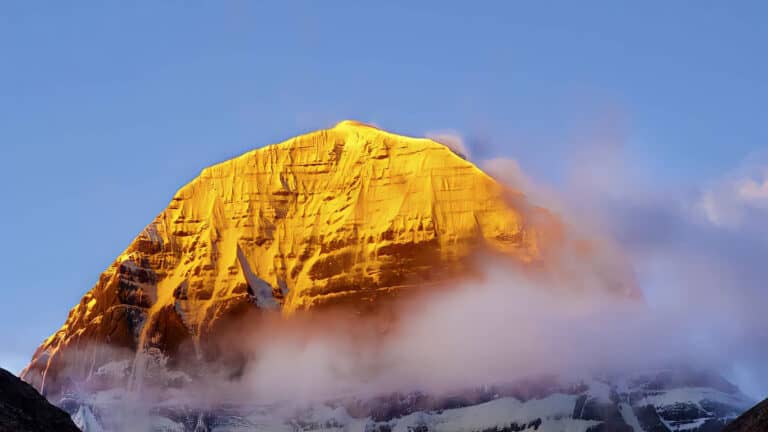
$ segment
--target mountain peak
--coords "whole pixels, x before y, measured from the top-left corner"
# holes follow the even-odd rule
[[[316,131],[255,150],[208,168],[175,194],[168,206],[137,237],[100,277],[97,283],[73,309],[63,327],[41,345],[23,377],[40,388],[56,391],[64,377],[60,372],[67,366],[67,376],[87,375],[86,365],[97,366],[104,361],[102,347],[106,345],[130,354],[154,349],[173,359],[194,341],[195,356],[206,355],[229,319],[276,308],[286,317],[303,311],[344,305],[360,311],[378,306],[381,300],[408,295],[418,289],[468,274],[469,257],[481,250],[490,251],[523,266],[541,259],[539,234],[520,209],[508,199],[510,191],[443,145],[424,138],[411,138],[389,133],[355,121],[344,121],[330,129]]]
[[[367,123],[356,120],[350,119],[346,119],[348,120],[343,120],[337,123],[333,128],[358,128],[362,127],[367,128],[371,128],[380,130],[380,128],[372,124]]]

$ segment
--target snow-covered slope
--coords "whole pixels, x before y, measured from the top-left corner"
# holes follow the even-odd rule
[[[715,375],[677,368],[637,374],[561,382],[553,379],[498,386],[490,386],[442,395],[430,395],[422,392],[388,395],[368,399],[348,398],[332,401],[308,403],[283,402],[265,405],[243,403],[211,405],[206,408],[197,407],[193,397],[172,391],[153,402],[127,391],[114,389],[82,395],[68,394],[59,404],[72,413],[77,424],[86,432],[119,430],[148,430],[160,432],[309,431],[384,432],[509,432],[516,431],[565,432],[668,432],[672,431],[717,432],[754,403],[733,386]]]

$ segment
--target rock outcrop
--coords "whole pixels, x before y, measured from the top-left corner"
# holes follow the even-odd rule
[[[234,318],[273,308],[288,317],[302,311],[344,306],[358,313],[389,299],[469,273],[468,259],[480,251],[501,257],[514,265],[533,267],[542,264],[547,244],[556,244],[563,227],[547,211],[529,206],[521,194],[506,188],[445,146],[431,140],[400,136],[349,120],[330,129],[314,132],[252,151],[209,168],[175,194],[168,207],[157,216],[99,278],[96,284],[71,311],[64,325],[41,345],[22,377],[46,394],[59,392],[67,381],[93,376],[103,364],[134,358],[137,352],[153,352],[172,362],[184,352],[203,358],[215,351],[208,343]]]
[[[768,431],[768,399],[766,399],[761,402],[741,415],[735,420],[727,425],[723,430],[723,432],[763,432]]]
[[[0,369],[0,432],[80,432],[67,413],[51,404],[31,386],[4,369]]]

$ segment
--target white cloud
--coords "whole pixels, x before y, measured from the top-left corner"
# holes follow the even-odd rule
[[[764,398],[768,391],[768,336],[764,312],[768,306],[768,292],[765,284],[768,274],[763,258],[768,252],[768,227],[764,224],[768,213],[768,161],[749,159],[739,168],[694,192],[670,187],[659,188],[645,180],[654,174],[646,171],[632,172],[632,166],[620,152],[607,158],[601,148],[581,152],[580,160],[593,160],[601,163],[576,163],[577,172],[560,188],[547,187],[526,174],[513,159],[496,159],[484,162],[483,168],[496,178],[524,192],[533,202],[558,211],[568,224],[586,230],[590,237],[596,233],[616,241],[619,252],[626,254],[637,276],[652,315],[664,319],[669,329],[675,329],[675,335],[656,334],[655,340],[661,345],[675,340],[680,346],[672,348],[671,352],[690,355],[690,361],[709,363],[753,397]]]
[[[557,192],[551,188],[535,181],[522,170],[519,164],[516,160],[509,158],[495,158],[483,161],[479,164],[481,169],[502,183],[515,189],[523,193],[531,203],[541,206],[553,211],[560,212],[563,210],[563,205],[562,200]]]
[[[471,156],[470,150],[465,143],[463,137],[458,133],[454,131],[439,131],[437,132],[429,132],[425,135],[431,139],[446,146],[464,158],[469,160]]]
[[[733,196],[723,191],[712,189],[703,191],[698,206],[703,213],[705,217],[712,225],[724,227],[727,226],[737,226],[740,222],[742,218],[741,208],[738,204],[733,202]]]
[[[736,228],[752,222],[762,223],[764,213],[768,208],[768,167],[763,166],[748,168],[742,168],[724,179],[711,185],[701,193],[697,207],[703,214],[706,220],[713,225],[721,227]],[[755,220],[754,216],[758,216],[759,220]]]
[[[744,201],[762,207],[768,205],[768,177],[758,182],[753,179],[747,179],[738,184],[737,189],[738,196]]]

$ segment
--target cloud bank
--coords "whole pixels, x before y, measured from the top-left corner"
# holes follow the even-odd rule
[[[515,160],[499,159],[484,162],[484,166],[498,178],[521,190],[533,201],[561,211],[565,218],[611,238],[629,258],[648,304],[650,317],[665,317],[673,340],[684,343],[678,350],[690,349],[690,360],[706,362],[737,383],[743,391],[755,398],[764,398],[768,393],[768,320],[768,267],[764,263],[768,249],[768,165],[763,158],[750,157],[740,167],[693,190],[655,189],[625,176],[629,162],[616,154],[575,174],[567,186],[560,190],[539,184],[522,172]],[[660,330],[657,339],[662,340],[667,336]]]
[[[500,158],[477,163],[486,171],[514,189],[523,192],[532,204],[548,208],[568,223],[573,235],[590,239],[599,251],[586,257],[576,254],[560,257],[566,270],[557,277],[542,277],[521,271],[489,257],[481,258],[480,277],[450,285],[399,305],[394,319],[383,325],[379,317],[317,316],[287,320],[274,315],[224,344],[238,347],[246,360],[234,379],[229,371],[208,371],[210,380],[196,383],[195,400],[217,402],[245,399],[265,403],[278,400],[305,401],[344,397],[367,397],[389,392],[418,390],[440,392],[546,376],[577,379],[597,373],[622,373],[679,363],[718,371],[736,382],[747,394],[757,399],[768,394],[768,321],[763,317],[768,305],[765,283],[768,273],[762,257],[768,256],[768,238],[762,222],[767,213],[768,164],[741,168],[698,189],[679,193],[645,187],[629,178],[621,152],[598,146],[590,149],[601,162],[573,170],[566,188],[556,188],[536,181],[513,160]],[[642,291],[642,301],[615,294],[616,279],[633,279]],[[431,137],[468,156],[459,134],[451,133]],[[588,151],[573,160],[593,159]]]
[[[560,257],[567,271],[544,277],[517,269],[492,257],[479,257],[480,269],[476,278],[450,284],[400,304],[391,319],[382,321],[380,317],[323,315],[287,320],[268,313],[261,323],[241,326],[252,329],[221,342],[244,359],[234,375],[231,370],[208,370],[183,393],[197,404],[248,401],[266,403],[283,400],[306,401],[345,397],[363,397],[401,391],[449,392],[458,389],[555,375],[568,380],[599,373],[628,372],[678,363],[720,371],[756,400],[768,394],[768,291],[768,267],[762,263],[768,254],[768,238],[764,224],[768,211],[768,165],[750,164],[692,191],[657,190],[631,180],[620,153],[596,146],[573,160],[593,159],[601,162],[572,170],[570,181],[562,188],[545,185],[523,171],[515,160],[499,158],[477,164],[513,189],[523,192],[532,204],[548,208],[568,223],[573,235],[590,239],[598,252],[582,255],[575,253]],[[616,294],[615,283],[630,278],[642,291],[642,300]],[[433,138],[468,156],[459,134],[452,133]]]

